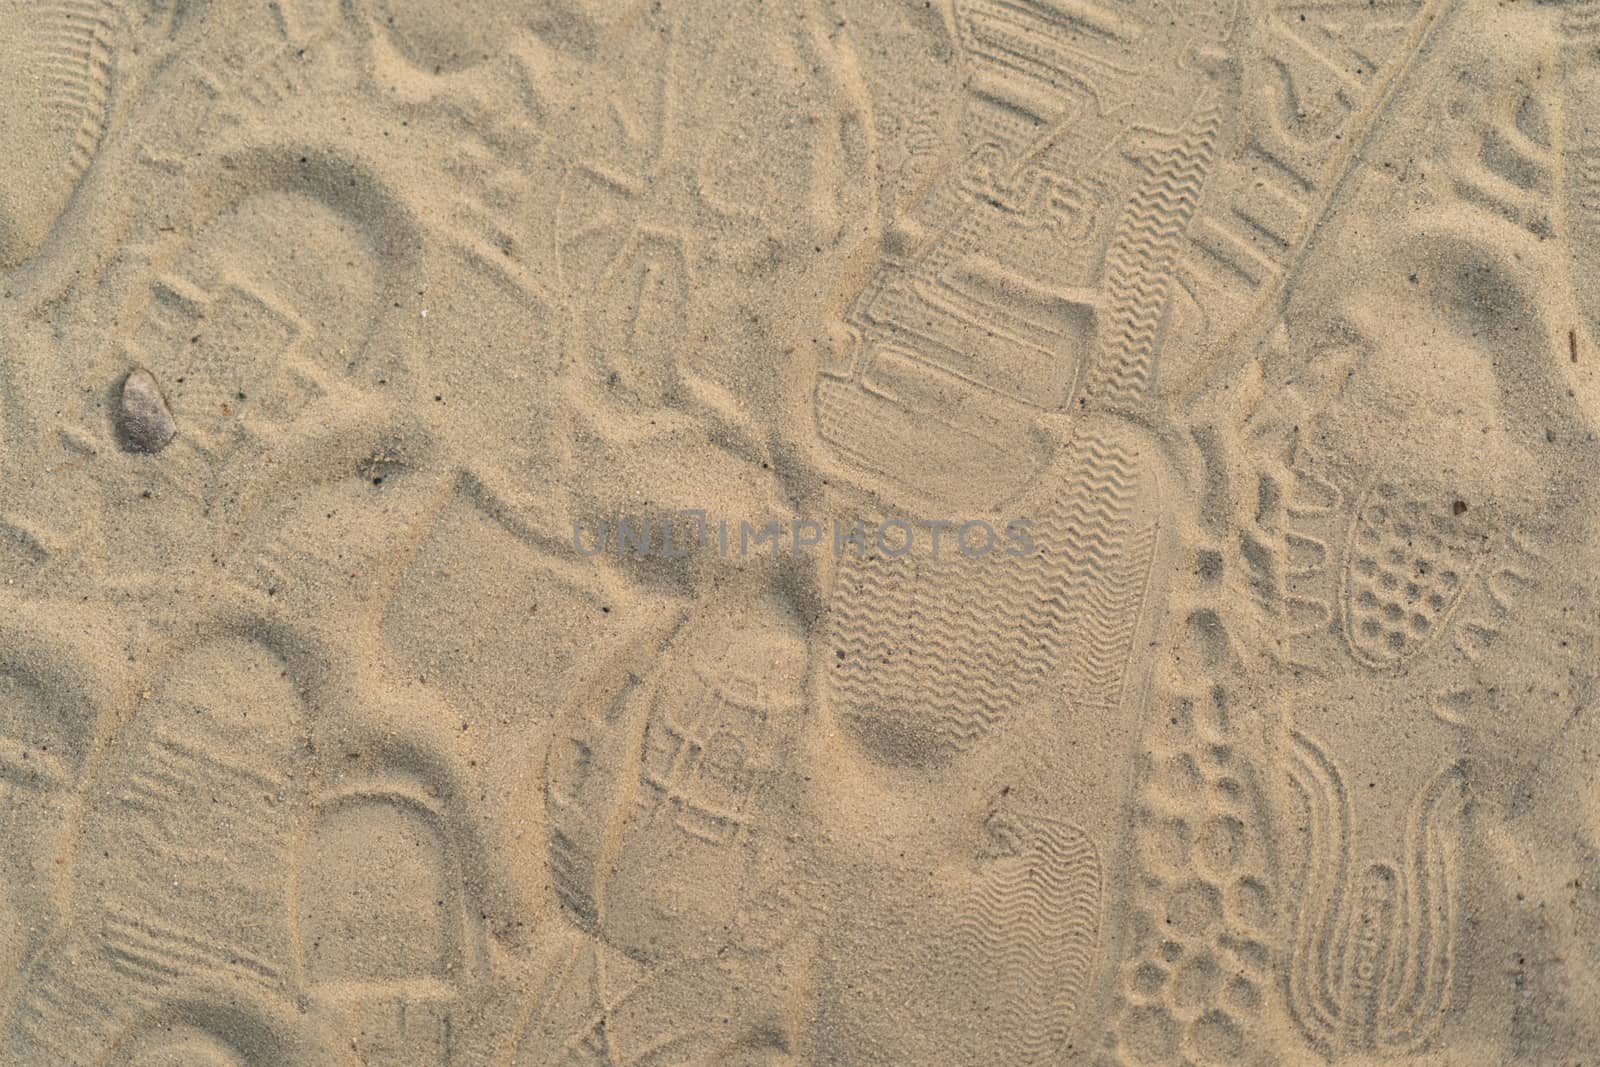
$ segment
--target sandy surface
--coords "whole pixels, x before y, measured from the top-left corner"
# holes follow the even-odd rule
[[[1571,1065],[1600,1063],[1600,648],[1600,2],[1453,0],[0,0],[0,1065],[492,1067],[694,1065]]]

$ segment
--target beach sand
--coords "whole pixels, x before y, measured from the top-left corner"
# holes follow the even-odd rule
[[[0,1065],[26,1067],[611,1067],[833,1065],[1584,1065],[1600,1054],[1600,0],[1181,0],[0,0]]]

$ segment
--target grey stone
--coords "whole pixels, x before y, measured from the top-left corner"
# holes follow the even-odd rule
[[[139,368],[130,373],[123,384],[118,415],[118,425],[124,449],[133,452],[158,453],[170,443],[177,433],[177,425],[155,378],[147,369]]]

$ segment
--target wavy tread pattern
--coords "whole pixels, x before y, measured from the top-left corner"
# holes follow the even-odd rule
[[[935,750],[961,750],[986,734],[1005,714],[1032,701],[1070,648],[1082,641],[1087,649],[1076,649],[1077,674],[1093,684],[1085,696],[1098,705],[1116,685],[1108,679],[1125,655],[1107,646],[1128,638],[1139,604],[1128,604],[1127,583],[1106,582],[1123,570],[1140,470],[1134,457],[1123,445],[1090,439],[1073,442],[1066,464],[1072,473],[1032,528],[1038,551],[1019,559],[999,549],[987,556],[946,555],[940,559],[847,557],[839,580],[833,625],[834,647],[845,656],[832,677],[841,713],[869,729],[885,725],[874,718],[918,715],[913,726]]]
[[[1173,145],[1160,151],[1149,164],[1150,172],[1124,210],[1107,256],[1105,272],[1108,307],[1099,332],[1099,362],[1089,387],[1089,395],[1102,402],[1115,405],[1134,404],[1148,392],[1154,382],[1157,342],[1174,282],[1174,266],[1182,250],[1188,225],[1198,204],[1208,172],[1215,160],[1221,123],[1221,110],[1213,103],[1195,115]]]

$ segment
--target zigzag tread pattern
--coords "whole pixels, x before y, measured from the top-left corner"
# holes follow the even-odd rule
[[[834,611],[834,646],[847,655],[833,676],[844,715],[863,718],[887,709],[915,708],[928,716],[927,727],[940,744],[961,747],[985,733],[1005,712],[1029,701],[1059,662],[1068,638],[1104,620],[1107,609],[1093,606],[1107,575],[1119,572],[1130,511],[1139,480],[1138,466],[1121,446],[1090,440],[1075,443],[1068,461],[1073,472],[1063,494],[1051,500],[1036,529],[1040,551],[1022,560],[997,552],[985,557],[948,556],[939,560],[846,558]]]
[[[1083,707],[1113,709],[1120,705],[1129,655],[1148,586],[1149,573],[1153,560],[1157,527],[1153,524],[1144,528],[1130,544],[1119,565],[1109,579],[1089,587],[1083,622],[1078,631],[1082,637],[1082,649],[1076,658],[1077,678],[1071,689]]]
[[[1220,109],[1212,104],[1193,118],[1178,143],[1162,153],[1124,210],[1106,259],[1108,306],[1099,340],[1098,366],[1090,394],[1111,403],[1131,403],[1141,398],[1153,382],[1156,338],[1172,287],[1172,268],[1216,153],[1221,117]]]
[[[985,882],[974,894],[955,931],[964,972],[993,989],[1020,990],[1020,995],[1006,997],[1007,1024],[1015,1037],[1013,1064],[1047,1064],[1069,1036],[1080,994],[1090,972],[1099,938],[1102,887],[1100,862],[1093,844],[1078,828],[1042,819],[1018,818],[1012,821],[1023,843],[1019,853],[1002,861],[996,876]]]

